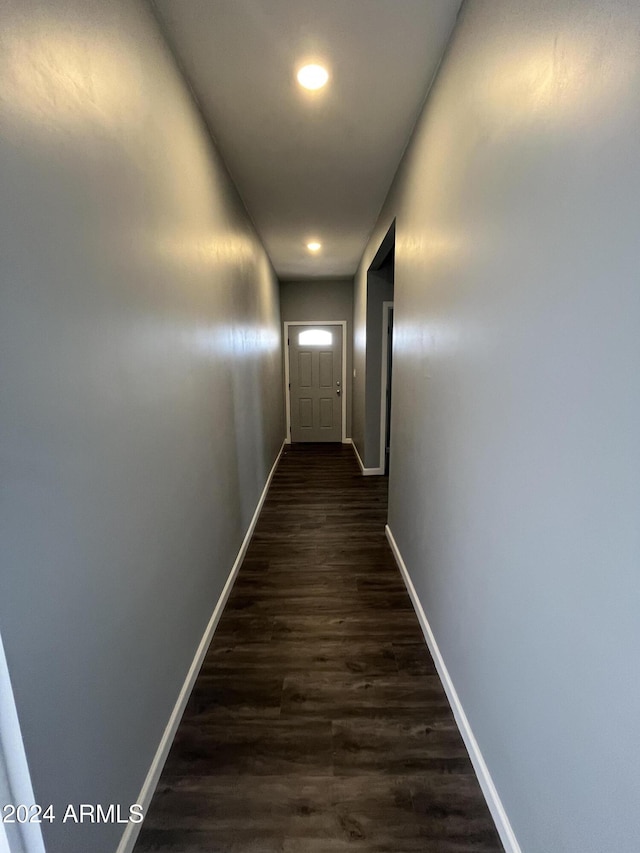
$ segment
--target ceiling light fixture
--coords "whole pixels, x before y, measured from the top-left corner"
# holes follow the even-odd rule
[[[309,90],[316,90],[321,88],[327,83],[329,76],[328,71],[322,66],[315,64],[308,64],[299,69],[297,73],[297,78],[300,85]]]
[[[314,253],[319,251],[321,247],[321,243],[320,243],[316,241],[312,241],[306,244],[309,251],[314,252]]]

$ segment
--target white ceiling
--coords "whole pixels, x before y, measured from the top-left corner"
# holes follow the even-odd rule
[[[454,23],[461,0],[153,0],[168,37],[200,103],[212,133],[281,279],[353,275],[390,185]],[[312,94],[300,88],[294,77],[299,65],[315,60],[327,66],[332,77],[324,90]],[[305,244],[314,237],[323,244],[322,252],[311,256]]]

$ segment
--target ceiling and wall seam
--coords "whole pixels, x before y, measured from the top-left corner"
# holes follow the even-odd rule
[[[405,156],[413,138],[418,124],[444,61],[449,51],[455,31],[467,0],[461,0],[456,16],[445,43],[442,53],[426,88],[424,96],[419,105],[412,125],[408,134],[393,175],[384,198],[379,208],[374,222],[363,246],[363,255],[377,227],[388,198],[390,190],[394,185],[405,160]],[[358,274],[356,269],[354,276]]]
[[[210,140],[234,188],[252,227],[262,246],[269,261],[273,274],[277,277],[274,263],[267,249],[266,244],[240,189],[223,155],[215,133],[207,118],[200,99],[187,72],[183,62],[168,32],[167,28],[154,0],[146,0],[161,37],[175,64],[179,74],[187,89],[206,133]]]

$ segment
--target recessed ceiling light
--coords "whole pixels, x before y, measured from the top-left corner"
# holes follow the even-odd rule
[[[315,64],[309,64],[300,68],[297,74],[297,78],[300,85],[309,90],[316,90],[321,88],[327,83],[329,76],[328,71],[322,66]]]
[[[310,241],[312,242],[307,243],[307,248],[312,252],[316,252],[320,250],[321,246],[320,242],[314,241]]]

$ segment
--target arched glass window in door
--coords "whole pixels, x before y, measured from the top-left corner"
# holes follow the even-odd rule
[[[320,329],[309,329],[299,333],[298,340],[298,344],[301,346],[330,346],[332,343],[333,336],[331,332]]]

